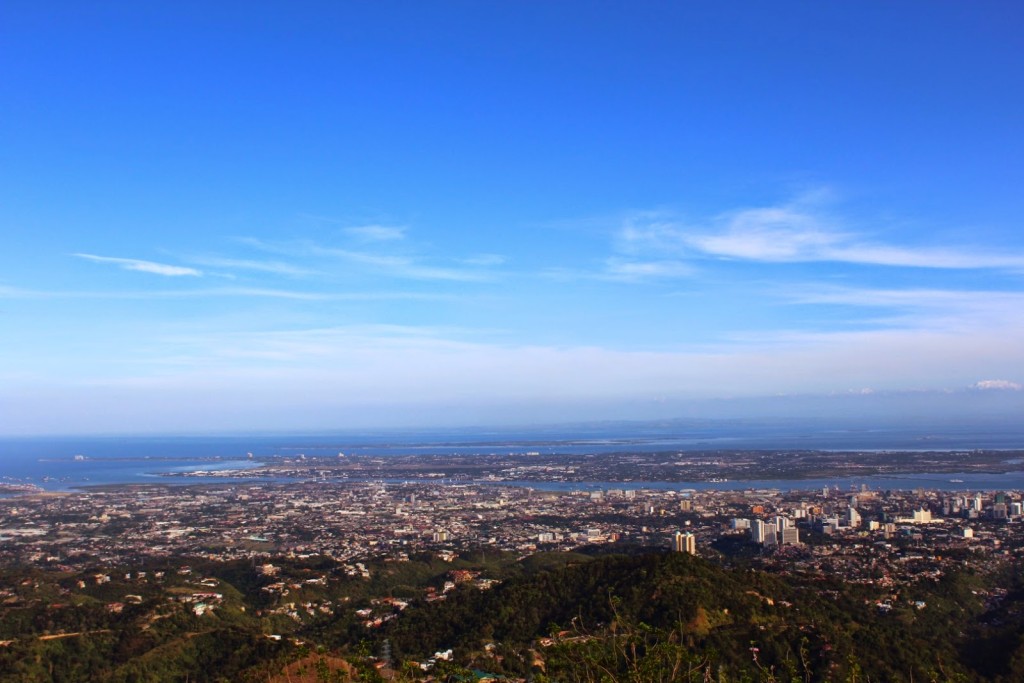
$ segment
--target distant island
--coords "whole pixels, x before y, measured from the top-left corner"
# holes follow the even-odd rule
[[[216,468],[170,473],[166,476],[264,478],[307,480],[360,480],[364,479],[568,483],[609,482],[742,482],[748,480],[796,480],[896,475],[970,473],[997,474],[1010,471],[1024,471],[1024,450],[874,451],[782,450],[718,450],[686,451],[630,451],[606,453],[545,453],[536,451],[508,454],[475,453],[451,455],[422,454],[385,456],[285,456],[260,459],[261,467],[237,470]]]

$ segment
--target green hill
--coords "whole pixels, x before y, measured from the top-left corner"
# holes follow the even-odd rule
[[[1008,649],[983,660],[969,655],[992,627],[985,624],[980,578],[961,574],[917,588],[913,595],[897,596],[890,609],[879,607],[876,589],[792,576],[774,576],[759,572],[725,569],[685,554],[652,554],[635,557],[606,557],[514,579],[485,592],[465,587],[442,603],[412,605],[384,631],[396,656],[420,659],[451,647],[460,664],[521,677],[546,675],[552,680],[706,680],[855,680],[1018,680],[1019,667],[1010,652],[1020,644],[1019,632],[1000,630]]]

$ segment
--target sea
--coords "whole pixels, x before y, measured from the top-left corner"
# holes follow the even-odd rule
[[[0,483],[30,485],[46,491],[68,491],[92,486],[147,483],[182,484],[238,482],[239,478],[211,476],[195,478],[188,473],[251,469],[279,458],[335,457],[340,453],[363,456],[513,454],[517,453],[566,454],[784,449],[848,451],[895,451],[1024,450],[1024,425],[1013,421],[969,422],[890,421],[859,424],[794,420],[677,420],[645,423],[594,423],[521,428],[352,431],[313,435],[148,436],[0,437]],[[722,482],[500,482],[542,489],[639,488],[688,490],[773,489],[868,488],[874,490],[928,488],[942,490],[1024,490],[1024,465],[1007,453],[1007,472],[1000,474],[953,473],[845,478],[770,480],[751,479]],[[243,481],[284,481],[270,476]]]

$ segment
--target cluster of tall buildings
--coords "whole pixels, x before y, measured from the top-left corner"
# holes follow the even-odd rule
[[[751,522],[748,521],[752,540],[757,543],[766,546],[789,545],[800,545],[799,531],[787,517],[776,516],[773,522],[761,519],[755,519]]]
[[[696,538],[693,533],[676,532],[674,539],[674,548],[675,552],[686,553],[693,555],[696,555]]]

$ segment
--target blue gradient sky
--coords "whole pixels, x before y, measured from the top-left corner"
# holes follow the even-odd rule
[[[1024,91],[1024,6],[1018,2],[698,3],[489,2],[259,3],[37,3],[12,0],[0,14],[0,433],[183,432],[554,422],[585,419],[817,414],[1020,415],[1024,410]]]

